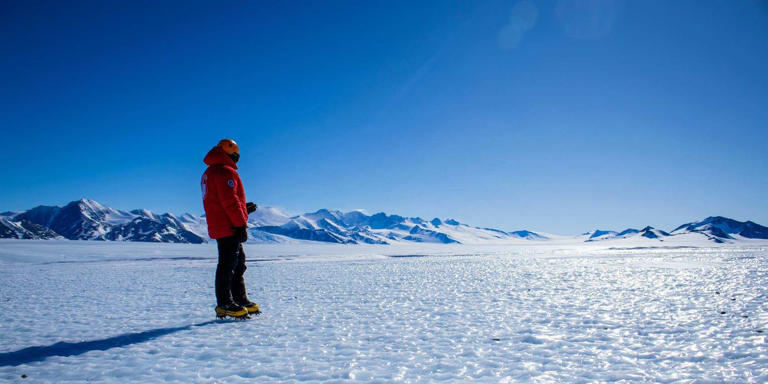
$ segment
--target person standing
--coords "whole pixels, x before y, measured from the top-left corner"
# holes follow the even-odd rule
[[[215,290],[217,305],[215,309],[217,317],[245,317],[249,314],[260,314],[258,305],[248,299],[243,275],[247,267],[242,243],[247,241],[247,216],[258,208],[255,203],[245,201],[244,189],[237,171],[237,163],[240,157],[238,144],[232,139],[222,139],[217,146],[213,147],[204,158],[204,162],[208,167],[202,177],[201,186],[209,236],[217,241],[218,251],[218,262],[215,278]]]

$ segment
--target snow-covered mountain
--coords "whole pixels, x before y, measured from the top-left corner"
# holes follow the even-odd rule
[[[612,241],[622,239],[642,239],[660,241],[674,241],[682,243],[689,243],[699,241],[721,243],[732,243],[737,241],[759,239],[768,239],[768,228],[750,221],[742,222],[724,217],[719,216],[715,217],[709,217],[703,220],[684,224],[672,231],[668,232],[648,226],[641,230],[629,229],[621,232],[607,231],[593,231],[583,234],[587,242],[598,241]]]
[[[520,230],[518,231],[508,232],[509,235],[522,239],[531,240],[547,240],[550,238],[543,234],[530,231],[526,230]],[[484,229],[492,231],[498,231],[494,229],[486,228]]]
[[[586,242],[593,242],[609,240],[626,239],[638,238],[659,239],[670,235],[667,232],[648,226],[640,230],[629,228],[619,232],[607,230],[596,230],[585,233],[582,236],[586,237]]]
[[[706,236],[711,240],[717,242],[724,242],[728,240],[753,239],[768,239],[768,228],[755,223],[751,221],[742,222],[720,216],[714,216],[700,221],[683,224],[671,232],[672,235],[679,235],[693,233],[697,233]]]
[[[617,233],[615,237],[620,238],[628,237],[638,233],[641,232],[638,230],[633,228],[629,228]]]
[[[277,225],[281,225],[290,220],[290,215],[277,208],[271,207],[259,207],[256,212],[249,215],[249,242],[260,243],[294,243],[302,241],[288,237],[257,230],[257,228],[264,226]],[[179,221],[190,231],[205,239],[209,239],[207,225],[205,215],[199,216],[187,213],[178,217]]]
[[[644,237],[650,239],[661,239],[670,236],[670,234],[662,230],[661,230],[648,226],[636,233],[636,237]]]
[[[742,222],[718,216],[681,225],[670,233],[649,226],[640,230],[629,228],[622,231],[604,230],[593,230],[576,237],[560,236],[524,230],[507,232],[499,229],[475,227],[450,219],[445,220],[437,218],[431,220],[378,213],[372,215],[360,210],[346,212],[325,209],[293,216],[275,207],[261,207],[249,217],[249,243],[298,243],[307,241],[346,244],[395,244],[399,243],[478,244],[506,244],[532,241],[547,242],[605,242],[613,244],[622,240],[628,245],[678,244],[729,243],[754,239],[768,239],[768,228],[750,221]],[[0,213],[0,238],[98,240],[191,243],[202,243],[209,240],[205,217],[186,213],[178,216],[169,213],[159,214],[143,209],[124,211],[111,208],[89,199],[82,199],[63,206],[39,206],[30,210]]]
[[[443,220],[437,218],[430,220],[378,213],[371,215],[359,210],[348,212],[324,209],[314,212],[291,216],[274,207],[261,207],[249,217],[249,242],[286,243],[313,241],[348,244],[437,243],[463,243],[467,244],[511,242],[525,240],[546,240],[547,236],[529,231],[508,232],[496,229],[473,227],[451,219]],[[100,240],[199,243],[207,241],[208,237],[205,217],[186,213],[177,217],[172,214],[156,214],[147,210],[124,211],[111,208],[89,199],[82,199],[63,206],[41,206],[22,212],[7,212],[0,215],[0,238],[36,238],[40,239],[61,238],[76,240]]]
[[[51,239],[64,238],[45,227],[27,220],[22,220],[14,221],[8,217],[0,216],[0,238],[33,239]]]
[[[255,230],[297,239],[348,244],[362,243],[375,244],[387,244],[405,242],[432,243],[462,243],[466,244],[496,242],[514,239],[544,239],[545,237],[530,231],[507,232],[494,229],[473,227],[451,219],[443,220],[436,218],[428,221],[420,218],[409,218],[397,215],[388,215],[384,213],[369,215],[362,211],[343,212],[334,210],[321,209],[317,211],[288,218],[283,224],[258,226]],[[279,218],[285,219],[284,215]]]
[[[53,206],[40,206],[24,212],[18,212],[3,216],[0,222],[0,237],[9,238],[33,238],[44,239],[60,237],[72,240],[105,240],[159,242],[192,243],[205,243],[206,238],[198,235],[172,214],[167,213],[158,215],[146,210],[122,211],[107,207],[87,198],[69,203],[63,207]]]
[[[256,227],[282,225],[288,222],[291,218],[288,214],[277,208],[273,207],[259,207],[256,211],[249,216],[249,223]]]
[[[529,231],[508,232],[495,229],[474,227],[451,220],[410,218],[382,213],[370,215],[360,210],[346,212],[324,209],[313,212],[292,216],[274,207],[260,207],[249,218],[249,242],[285,243],[307,241],[349,244],[384,244],[416,242],[421,243],[460,243],[471,244],[520,240],[546,240],[545,236]],[[202,236],[207,234],[204,216],[182,215],[181,219],[187,227]]]
[[[616,237],[617,233],[616,231],[606,230],[601,230],[593,230],[582,234],[586,239],[587,242],[603,240]]]

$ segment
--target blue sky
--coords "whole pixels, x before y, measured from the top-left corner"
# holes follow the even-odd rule
[[[665,229],[712,214],[768,224],[768,38],[768,3],[761,1],[508,1],[140,2],[3,2],[0,6],[0,128],[4,144],[0,156],[0,210],[13,210],[89,197],[117,208],[202,213],[199,183],[205,153],[222,137],[233,137],[242,147],[241,173],[249,199],[296,213],[323,208],[362,209],[414,216],[454,218],[467,223],[510,230],[523,228],[570,234],[594,228],[613,229],[651,225]]]

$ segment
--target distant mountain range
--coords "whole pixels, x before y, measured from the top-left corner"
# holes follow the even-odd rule
[[[664,231],[648,226],[640,230],[629,228],[621,232],[596,230],[583,234],[586,238],[585,242],[591,242],[616,239],[639,238],[659,239],[671,235]]]
[[[669,239],[696,238],[718,243],[757,239],[768,239],[768,228],[749,221],[742,222],[722,217],[710,217],[700,221],[683,224],[670,233],[647,226],[640,230],[630,228],[622,231],[594,230],[575,237],[557,236],[524,230],[510,231],[470,226],[451,219],[444,220],[436,218],[431,220],[380,213],[370,215],[362,211],[345,212],[323,209],[293,217],[273,207],[260,207],[249,219],[250,242],[285,243],[309,241],[348,244],[440,243],[487,244],[524,243],[528,241],[572,241],[599,242],[626,239],[665,241]],[[157,214],[147,210],[124,211],[111,208],[89,199],[82,199],[63,206],[39,206],[28,211],[0,213],[0,238],[94,240],[186,243],[203,243],[208,241],[205,217],[188,214],[177,216],[169,213]]]
[[[7,238],[38,239],[102,240],[189,243],[204,243],[206,238],[192,231],[178,218],[171,214],[158,215],[146,210],[123,211],[103,206],[94,200],[82,199],[68,204],[63,207],[53,206],[41,206],[22,212],[7,212],[0,214],[0,237]]]
[[[667,232],[648,226],[640,230],[630,228],[620,232],[596,230],[582,234],[588,242],[633,238],[657,239],[662,241],[666,238],[673,238],[688,235],[698,235],[716,243],[721,243],[752,239],[768,239],[768,228],[750,221],[742,222],[720,216],[714,216],[702,220],[681,225],[671,232]]]
[[[348,244],[435,243],[472,243],[503,242],[511,240],[546,240],[545,236],[528,231],[505,232],[501,230],[474,227],[451,220],[410,218],[382,213],[369,215],[361,211],[343,212],[324,209],[296,216],[291,216],[275,208],[261,206],[249,219],[249,235],[252,242],[282,243],[302,241],[313,241]],[[147,210],[124,211],[108,207],[90,199],[82,199],[63,206],[39,206],[26,211],[0,213],[0,238],[37,239],[102,240],[186,243],[202,243],[208,241],[205,217],[188,214],[177,216],[169,213],[157,214]]]

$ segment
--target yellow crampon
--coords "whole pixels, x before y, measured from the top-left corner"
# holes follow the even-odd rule
[[[254,304],[251,306],[246,306],[245,309],[246,309],[248,314],[260,314],[260,310],[258,304]]]
[[[247,316],[249,312],[245,309],[237,310],[238,311],[227,310],[217,306],[215,309],[217,317],[223,318],[224,317],[228,316],[232,317],[241,318]]]

